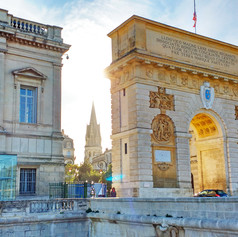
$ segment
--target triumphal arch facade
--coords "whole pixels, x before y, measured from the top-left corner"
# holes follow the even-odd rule
[[[112,41],[112,63],[106,70],[107,75],[111,82],[112,116],[112,146],[113,184],[121,197],[151,197],[174,196],[190,196],[194,193],[209,188],[222,189],[233,195],[238,194],[238,130],[238,47],[219,41],[189,32],[133,15],[132,17],[108,34]]]

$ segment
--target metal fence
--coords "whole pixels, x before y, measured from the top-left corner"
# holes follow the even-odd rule
[[[63,182],[59,183],[50,183],[49,186],[49,197],[50,199],[59,198],[80,198],[99,197],[106,197],[107,195],[107,185],[102,183],[96,183],[92,184],[88,183],[66,183]]]

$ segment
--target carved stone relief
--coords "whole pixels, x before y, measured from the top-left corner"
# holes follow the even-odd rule
[[[173,128],[173,123],[171,119],[166,115],[163,114],[159,114],[153,119],[152,124],[152,128],[153,132],[152,137],[156,143],[166,143],[170,142],[173,136],[174,129]]]
[[[215,93],[219,93],[220,89],[219,88],[219,84],[215,84],[214,87],[214,89]]]
[[[167,69],[163,67],[158,63],[156,67],[150,64],[145,67],[141,67],[141,73],[143,72],[145,78],[161,82],[164,87],[164,83],[169,83],[172,87],[176,86],[177,87],[183,87],[183,89],[200,89],[201,84],[201,80],[204,80],[206,76],[207,82],[211,84],[214,88],[214,92],[219,96],[217,97],[224,96],[234,96],[238,97],[238,85],[234,83],[228,83],[229,78],[225,81],[217,80],[218,76],[213,80],[208,78],[206,74],[191,73],[187,73],[186,70],[180,73],[175,70]],[[113,73],[114,73],[113,77],[114,77],[112,84],[112,88],[116,88],[117,86],[122,84],[128,81],[133,79],[136,72],[133,71],[134,69],[132,65],[128,67],[124,68],[117,68],[116,75],[114,70]],[[136,65],[143,66],[145,62],[139,61]]]
[[[171,73],[170,75],[170,79],[172,84],[177,84],[177,77],[176,73]]]
[[[200,95],[204,108],[209,109],[211,109],[214,101],[215,95],[214,88],[210,87],[210,83],[206,81],[205,81],[203,85],[200,88]]]
[[[187,86],[188,84],[188,76],[184,75],[184,77],[183,75],[181,79],[181,83],[183,86]]]
[[[224,94],[228,94],[229,92],[229,86],[224,86],[223,90]]]
[[[165,88],[159,87],[158,88],[158,92],[150,92],[150,108],[157,108],[167,110],[174,110],[174,95],[172,95],[166,94]]]
[[[238,96],[238,90],[237,86],[234,86],[233,88],[233,92],[235,96]]]
[[[146,69],[146,76],[151,79],[153,76],[153,69]]]
[[[174,226],[170,226],[166,224],[160,224],[162,225],[157,225],[155,228],[156,232],[156,236],[159,237],[179,237],[179,230],[178,228]]]

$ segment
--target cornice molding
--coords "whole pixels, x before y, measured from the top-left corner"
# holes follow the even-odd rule
[[[12,42],[18,43],[20,44],[29,46],[43,49],[50,50],[62,53],[62,54],[68,51],[70,45],[69,45],[62,43],[56,42],[46,39],[41,39],[41,41],[37,40],[35,36],[34,36],[29,37],[29,39],[20,37],[20,36],[21,35],[8,32],[0,32],[0,37],[2,37],[6,38],[7,41]],[[50,44],[50,42],[54,43],[55,44]]]

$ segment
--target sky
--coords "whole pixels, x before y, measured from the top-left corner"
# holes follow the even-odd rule
[[[67,135],[74,140],[76,163],[81,163],[84,158],[84,153],[86,126],[89,124],[92,105],[94,101],[97,116],[97,120],[101,127],[102,145],[103,151],[107,148],[111,148],[111,110],[110,81],[104,75],[104,69],[111,64],[111,42],[107,34],[133,15],[137,15],[143,17],[165,24],[185,30],[194,32],[193,24],[194,0],[6,0],[0,0],[0,8],[8,10],[14,16],[50,25],[55,25],[63,27],[62,34],[65,43],[70,44],[72,48],[67,52],[69,59],[63,56],[62,81],[62,127]],[[197,24],[197,34],[205,36],[229,43],[238,45],[238,26],[237,28],[238,16],[237,12],[238,6],[238,0],[196,0]]]

